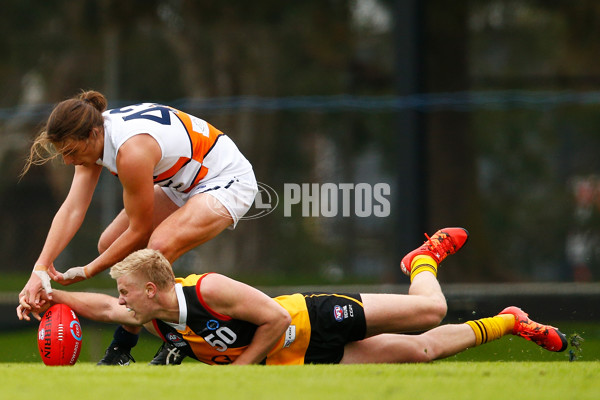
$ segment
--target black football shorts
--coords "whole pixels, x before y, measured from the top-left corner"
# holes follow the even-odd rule
[[[362,301],[360,294],[338,294],[314,292],[310,293],[304,293],[311,325],[311,336],[308,348],[305,355],[305,364],[335,364],[340,362],[344,353],[344,347],[347,343],[364,339],[366,332],[366,323]]]

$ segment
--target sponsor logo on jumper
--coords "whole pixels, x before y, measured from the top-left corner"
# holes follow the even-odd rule
[[[285,340],[283,347],[286,348],[290,346],[295,340],[296,338],[296,326],[294,325],[290,325],[286,331]]]
[[[206,325],[209,330],[214,330],[218,329],[220,325],[218,321],[213,319],[207,321],[207,325]]]

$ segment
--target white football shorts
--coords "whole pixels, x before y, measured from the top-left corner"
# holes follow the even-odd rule
[[[195,195],[202,193],[209,194],[217,199],[228,211],[233,220],[233,224],[229,226],[229,229],[234,229],[239,221],[248,211],[252,205],[258,192],[257,182],[253,171],[251,165],[240,152],[236,161],[228,165],[215,176],[211,177],[210,168],[208,176],[197,185],[189,193],[184,193],[168,187],[162,187],[163,190],[172,201],[180,207],[184,205],[188,199]],[[238,151],[233,142],[228,138],[225,137],[220,139],[216,147],[220,147],[219,151]],[[218,157],[218,152],[211,151],[204,160],[206,165],[213,164],[215,160],[211,161],[211,156]]]

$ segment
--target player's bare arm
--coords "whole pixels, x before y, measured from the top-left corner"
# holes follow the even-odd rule
[[[35,303],[39,303],[43,287],[40,272],[46,272],[53,280],[60,277],[54,267],[53,263],[56,258],[64,249],[78,230],[82,223],[90,203],[101,172],[102,166],[76,166],[71,187],[67,196],[54,218],[41,253],[35,264],[34,271],[19,297],[20,303],[26,307]]]
[[[54,290],[54,302],[66,304],[74,310],[76,314],[94,321],[132,325],[140,325],[139,321],[136,320],[126,306],[119,304],[119,300],[112,296],[98,293],[84,292],[74,292]]]
[[[275,301],[262,292],[245,284],[218,274],[210,274],[203,279],[201,290],[202,295],[207,305],[215,311],[233,318],[250,322],[258,326],[253,339],[246,351],[240,355],[233,364],[241,365],[257,363],[261,362],[277,343],[291,322],[291,318],[288,312]]]
[[[153,171],[162,154],[158,143],[148,135],[136,135],[122,145],[117,158],[117,167],[120,181],[123,187],[123,197],[124,207],[129,219],[129,226],[121,236],[111,244],[107,250],[85,267],[88,278],[108,268],[121,260],[134,251],[145,247],[152,232],[153,226],[154,188]]]
[[[20,320],[30,320],[29,314],[33,314],[36,319],[40,320],[40,314],[43,314],[51,305],[59,303],[65,304],[72,308],[77,314],[91,320],[110,323],[118,323],[130,325],[140,325],[139,321],[136,320],[126,306],[120,304],[117,298],[105,294],[86,292],[71,292],[59,290],[53,290],[53,300],[31,309],[26,309],[20,305],[17,308],[17,314]]]

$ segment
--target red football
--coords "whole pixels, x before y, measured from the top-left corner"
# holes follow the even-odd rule
[[[41,320],[38,331],[38,347],[43,363],[50,366],[63,365],[71,365],[75,364],[80,354],[82,342],[82,332],[80,323],[77,316],[70,307],[64,304],[55,304],[46,311]]]

